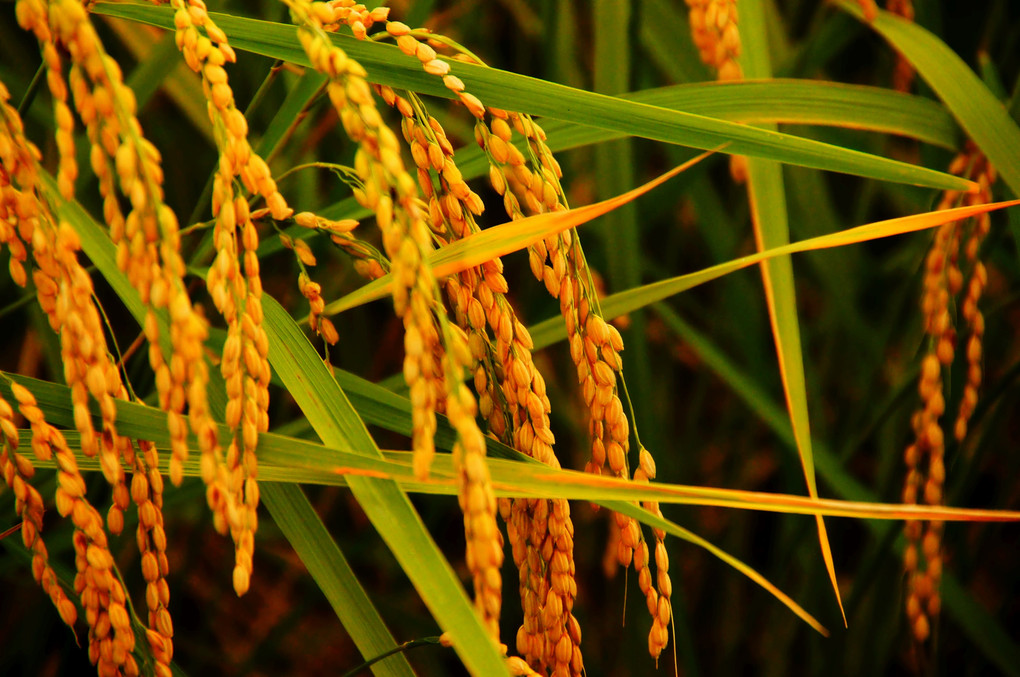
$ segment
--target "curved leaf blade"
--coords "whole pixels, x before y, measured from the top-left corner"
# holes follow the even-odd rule
[[[973,183],[936,171],[790,135],[748,127],[725,121],[602,95],[496,69],[452,61],[451,72],[463,80],[468,90],[488,105],[556,119],[574,120],[582,110],[589,125],[635,136],[707,150],[730,142],[729,152],[754,156],[781,162],[940,189],[972,190]],[[438,79],[422,72],[418,61],[392,46],[332,33],[331,39],[365,67],[372,82],[446,98],[453,96]],[[215,13],[209,13],[228,36],[232,47],[307,66],[307,58],[298,44],[294,26]],[[168,29],[173,27],[172,9],[138,4],[100,2],[93,7],[95,13],[135,20]]]
[[[1020,129],[1002,104],[962,59],[937,37],[922,27],[880,9],[878,15],[870,26],[910,61],[918,73],[931,87],[986,156],[1015,195],[1020,196]],[[845,0],[837,0],[836,6],[863,21],[863,14],[858,4]]]
[[[978,214],[1020,205],[1020,200],[1012,200],[914,215],[877,222],[758,252],[691,273],[659,281],[614,294],[599,301],[606,320],[615,318],[736,271],[775,257],[796,253],[838,247],[880,238],[932,228],[947,222],[969,218]],[[550,345],[567,337],[561,318],[554,317],[531,326],[530,331],[536,349]]]
[[[809,494],[813,499],[818,497],[812,446],[806,384],[792,260],[788,255],[763,261],[760,268],[775,346],[779,371],[789,415]],[[784,181],[781,166],[771,161],[759,158],[747,158],[747,187],[756,246],[759,251],[789,243],[789,228]],[[743,4],[740,31],[742,38],[741,66],[749,77],[770,78],[772,74],[766,34],[764,11],[761,0],[749,0]],[[825,524],[819,513],[815,519],[824,563],[845,625],[846,619]],[[765,129],[776,130],[776,125],[770,124]]]

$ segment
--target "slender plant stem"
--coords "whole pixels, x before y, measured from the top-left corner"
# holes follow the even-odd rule
[[[45,70],[45,64],[40,64],[35,73],[17,109],[19,116],[24,117],[28,109],[31,105],[41,86]]]
[[[380,661],[398,653],[419,647],[440,644],[440,638],[437,636],[431,636],[406,642],[390,650],[372,658],[367,661],[344,673],[341,677],[353,677]]]

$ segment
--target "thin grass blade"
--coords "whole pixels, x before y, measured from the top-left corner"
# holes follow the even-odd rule
[[[268,481],[263,478],[260,488],[260,494],[274,520],[297,553],[320,589],[326,597],[365,659],[382,654],[395,648],[397,644],[339,548],[299,486]],[[414,674],[404,654],[398,652],[372,665],[372,672],[376,675],[402,676]]]
[[[928,229],[953,221],[966,219],[978,214],[1020,205],[1019,199],[907,216],[863,225],[850,229],[766,250],[742,257],[695,272],[660,281],[608,296],[600,301],[604,316],[608,320],[628,313],[723,276],[769,259],[794,253],[832,248]],[[550,345],[565,338],[566,334],[561,318],[554,317],[538,323],[530,329],[536,349]]]

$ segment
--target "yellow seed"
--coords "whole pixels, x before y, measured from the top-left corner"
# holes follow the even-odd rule
[[[125,608],[122,604],[112,603],[108,609],[111,625],[119,632],[126,632],[130,631],[130,619]]]
[[[139,506],[139,519],[142,525],[146,528],[151,528],[157,525],[159,519],[158,514],[158,510],[152,501],[147,501]]]
[[[148,583],[152,583],[159,578],[159,569],[156,556],[152,551],[146,551],[143,555],[141,565],[143,577]]]
[[[623,449],[621,445],[615,441],[611,441],[606,449],[607,458],[612,471],[617,474],[623,471],[625,466],[625,457]]]
[[[173,627],[171,618],[169,613],[164,607],[156,613],[156,630],[162,635],[167,638],[173,637]]]
[[[593,375],[599,384],[610,386],[615,384],[615,376],[611,367],[603,361],[596,361],[593,366]]]
[[[94,545],[89,545],[86,552],[87,560],[90,566],[100,570],[106,570],[111,568],[114,564],[113,559],[109,551]]]
[[[440,59],[433,59],[423,63],[423,69],[429,74],[440,77],[445,76],[449,73],[450,67],[448,63]]]
[[[913,631],[914,637],[918,642],[922,643],[926,641],[930,634],[930,626],[927,617],[922,613],[916,617],[913,626]]]
[[[445,87],[453,92],[457,93],[461,92],[465,89],[465,85],[461,79],[453,75],[447,75],[443,77],[443,82]]]
[[[63,622],[68,626],[73,627],[77,619],[77,608],[68,598],[62,597],[57,606],[59,614]]]
[[[248,591],[250,583],[250,572],[245,568],[239,565],[234,567],[233,576],[233,585],[236,593],[239,597],[244,595]]]

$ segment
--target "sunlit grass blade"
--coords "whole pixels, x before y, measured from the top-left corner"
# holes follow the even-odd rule
[[[525,248],[546,237],[582,225],[619,207],[648,192],[709,156],[712,152],[706,152],[648,182],[623,194],[594,204],[562,211],[539,214],[489,228],[452,243],[434,252],[430,259],[433,274],[438,280],[455,274],[488,261]],[[392,282],[392,274],[388,274],[325,306],[324,314],[335,314],[389,295]]]
[[[369,658],[389,651],[398,646],[337,545],[299,486],[292,484],[282,484],[264,480],[260,485],[260,494],[274,520],[297,553],[320,589],[326,597],[363,656]],[[372,672],[377,675],[414,675],[404,653],[397,653],[372,665]]]
[[[921,506],[889,506],[878,504],[855,504],[838,501],[816,501],[800,497],[663,485],[650,486],[611,478],[597,478],[573,471],[553,470],[537,464],[491,460],[494,481],[504,483],[508,475],[520,475],[524,484],[535,486],[537,478],[529,477],[529,472],[548,476],[547,491],[525,491],[516,486],[508,495],[525,495],[596,499],[606,508],[626,513],[655,528],[660,528],[709,552],[748,577],[779,600],[819,632],[826,633],[823,626],[788,596],[752,568],[690,531],[634,505],[627,499],[643,497],[650,490],[663,502],[687,503],[792,512],[811,513],[821,510],[828,514],[885,519],[917,518],[1018,520],[1020,513],[1001,511],[969,511]],[[396,465],[405,469],[408,480],[406,487],[416,486],[427,493],[455,493],[452,463],[448,454],[438,455],[435,468],[437,477],[423,482],[414,480],[408,453],[387,453],[388,458],[404,459]],[[280,473],[279,467],[272,465],[272,455],[263,468],[263,480],[295,481]],[[334,479],[336,484],[346,484],[350,473],[340,474],[325,468],[319,475],[320,480]],[[715,502],[708,496],[745,495],[750,499],[746,504]],[[82,456],[78,450],[80,463],[83,469],[99,472],[98,461]],[[371,460],[353,452],[346,452],[356,464]],[[197,475],[199,471],[193,460],[186,468],[187,475]],[[308,462],[329,464],[321,456],[307,455]],[[593,491],[579,494],[569,489],[589,485]],[[611,490],[613,484],[630,488],[633,494]],[[336,450],[325,450],[323,456],[346,453]],[[68,441],[76,448],[77,435],[71,434]],[[621,495],[625,500],[605,499],[607,495]],[[310,443],[294,440],[300,445]],[[575,477],[575,482],[563,481]],[[498,493],[506,493],[505,486]]]
[[[624,94],[620,98],[665,108],[743,123],[788,123],[837,127],[904,136],[947,148],[957,148],[961,134],[958,126],[945,107],[931,100],[875,87],[818,81],[777,79],[764,81],[737,81],[674,85]],[[544,126],[551,150],[558,151],[626,137],[625,133],[554,119]],[[465,178],[480,176],[487,166],[483,151],[470,145],[458,153],[457,158]]]
[[[1020,129],[1001,103],[966,63],[941,40],[923,27],[881,10],[871,26],[911,63],[921,77],[927,82],[996,169],[1015,195],[1020,197]],[[845,0],[836,0],[837,6],[860,19],[864,19],[859,4]]]
[[[558,119],[573,120],[580,109],[585,111],[586,124],[639,137],[707,150],[730,142],[729,152],[761,157],[786,163],[935,188],[967,190],[973,185],[963,179],[917,166],[792,136],[592,93],[525,76],[454,61],[451,72],[463,80],[468,90],[488,105]],[[447,98],[452,96],[439,79],[423,73],[417,60],[402,53],[394,46],[333,34],[331,39],[365,67],[372,82]],[[307,66],[307,58],[298,44],[293,26],[214,13],[209,13],[228,36],[232,47]],[[139,4],[97,3],[92,11],[169,28],[173,26],[172,9]]]
[[[571,470],[555,469],[534,462],[506,447],[507,458],[490,457],[489,462],[496,495],[553,498],[597,502],[655,500],[666,504],[712,506],[734,509],[805,515],[820,514],[837,517],[880,520],[937,519],[948,521],[994,522],[1020,521],[1020,512],[1012,511],[822,499],[786,494],[655,482],[651,484]],[[331,447],[301,439],[266,433],[260,451],[260,479],[281,484],[315,484],[348,487],[352,478],[375,478],[396,481],[406,492],[456,496],[456,473],[450,453],[438,454],[429,478],[421,481],[413,475],[410,451],[381,451],[379,456],[369,456],[352,449]],[[10,378],[32,390],[48,419],[59,425],[74,425],[68,387],[9,373]],[[122,401],[117,403],[118,419],[124,422],[126,434],[152,440],[162,449],[169,445],[169,435],[152,425],[162,417],[160,411],[144,405]],[[66,438],[83,470],[100,472],[99,460],[81,454],[79,434],[67,431]],[[201,474],[197,454],[185,462],[184,475],[197,477]],[[410,420],[410,403],[401,397],[399,417]],[[393,422],[378,420],[379,424],[392,429],[402,428]],[[38,463],[40,467],[57,467],[52,459]],[[23,443],[31,445],[30,431],[23,432]],[[219,434],[227,440],[230,430],[222,425]],[[0,393],[9,397],[9,387],[0,383]],[[99,421],[100,410],[93,404],[92,415]]]
[[[966,219],[978,214],[1020,205],[1020,200],[1014,200],[913,215],[867,224],[850,229],[766,250],[739,258],[699,271],[655,282],[608,296],[599,301],[606,319],[615,318],[736,271],[778,256],[838,247],[932,228],[947,222]],[[543,347],[564,339],[566,334],[562,319],[554,317],[534,325],[530,330],[536,347]]]

